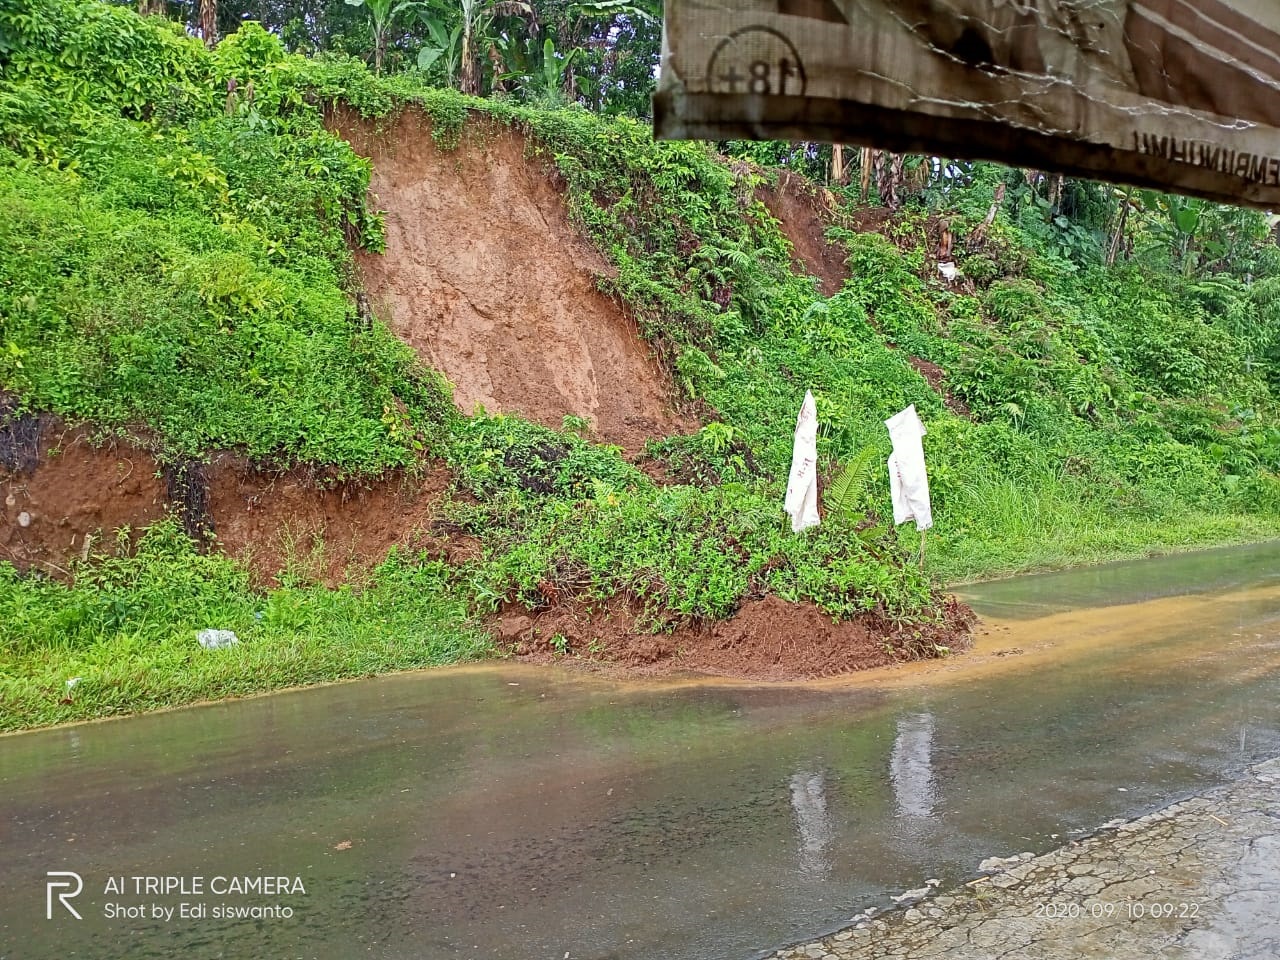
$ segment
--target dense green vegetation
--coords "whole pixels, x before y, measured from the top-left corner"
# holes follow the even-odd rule
[[[286,50],[311,55],[331,53],[359,57],[380,73],[411,71],[427,85],[548,106],[579,103],[598,113],[649,116],[654,73],[659,61],[662,7],[658,0],[345,0],[120,0],[111,0],[147,13],[161,13],[178,20],[210,44],[237,31],[246,20],[259,23],[279,37]]]
[[[327,477],[368,477],[443,457],[457,479],[447,518],[484,541],[484,557],[454,569],[420,557],[392,557],[369,581],[334,592],[296,581],[263,595],[229,559],[199,556],[167,525],[149,534],[135,554],[87,559],[67,586],[0,565],[1,726],[16,726],[454,659],[486,650],[466,619],[513,600],[634,598],[652,626],[730,614],[744,597],[770,591],[845,616],[873,608],[907,620],[935,616],[938,582],[1165,548],[1268,536],[1280,529],[1280,429],[1272,388],[1280,379],[1280,256],[1263,215],[978,164],[899,158],[869,184],[831,182],[832,238],[847,248],[851,279],[830,299],[792,270],[788,242],[758,197],[780,164],[825,178],[832,150],[809,145],[655,144],[643,123],[572,107],[548,108],[546,95],[474,97],[430,86],[438,66],[380,75],[347,56],[298,57],[262,27],[247,23],[210,50],[167,21],[91,0],[25,0],[0,12],[0,385],[27,410],[52,411],[149,444],[169,463],[232,447],[275,465],[311,464]],[[407,107],[426,111],[441,149],[456,149],[466,123],[511,125],[565,182],[571,214],[617,269],[606,290],[627,303],[705,425],[697,434],[653,441],[648,452],[682,483],[659,488],[615,449],[513,418],[458,415],[445,384],[377,321],[359,316],[351,248],[381,249],[381,220],[365,203],[369,165],[324,127],[324,107],[336,102],[376,119]],[[914,401],[925,420],[937,525],[922,574],[914,531],[889,531],[884,418]],[[791,535],[780,510],[796,409],[806,387],[818,398],[824,471],[850,467],[848,503],[815,532]],[[242,647],[202,658],[191,631],[214,624],[241,632]],[[950,410],[913,367],[912,357],[939,364],[967,415]],[[943,232],[953,235],[960,282],[941,280],[935,259]],[[881,233],[860,233],[857,220],[881,199],[895,206]],[[70,676],[85,677],[70,703],[58,704]],[[565,75],[545,72],[567,103]]]

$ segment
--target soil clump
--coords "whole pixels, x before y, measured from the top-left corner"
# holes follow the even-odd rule
[[[595,605],[561,604],[535,612],[514,605],[493,618],[490,625],[500,646],[522,660],[545,663],[556,662],[627,676],[690,673],[769,681],[816,679],[967,650],[976,615],[956,598],[945,599],[939,624],[903,625],[873,611],[838,623],[812,603],[793,603],[774,596],[749,600],[728,620],[682,626],[656,634],[645,629],[639,607],[618,598]]]

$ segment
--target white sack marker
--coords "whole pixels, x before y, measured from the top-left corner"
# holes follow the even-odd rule
[[[793,448],[793,457],[783,509],[791,516],[793,532],[799,532],[807,528],[819,525],[816,444],[817,428],[816,405],[811,391],[807,391],[797,420]]]
[[[929,489],[922,444],[922,438],[927,432],[913,404],[884,422],[889,432],[893,445],[893,452],[887,462],[890,480],[895,526],[913,518],[921,533],[933,526]]]

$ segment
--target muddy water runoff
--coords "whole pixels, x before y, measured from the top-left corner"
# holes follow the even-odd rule
[[[1047,850],[1112,818],[1138,814],[1228,779],[1256,760],[1280,754],[1280,545],[1264,545],[1015,580],[962,591],[991,624],[972,656],[825,685],[627,684],[507,665],[406,675],[0,739],[0,957],[493,958],[561,960],[743,958],[841,926],[853,913],[930,879],[961,881],[988,855]],[[306,894],[214,895],[211,877],[300,876]],[[46,920],[46,870],[76,871],[84,880],[76,921],[56,901]],[[135,895],[134,876],[203,877],[204,894]],[[294,915],[242,920],[213,917],[215,906],[286,905]],[[175,909],[173,919],[108,917],[108,911],[138,905]],[[179,917],[182,903],[204,905],[206,917]],[[105,892],[111,876],[124,878],[125,895]]]

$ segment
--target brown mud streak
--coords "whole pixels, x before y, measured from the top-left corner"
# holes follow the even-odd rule
[[[971,416],[971,411],[965,402],[952,394],[947,387],[945,371],[937,364],[919,357],[909,356],[909,362],[928,383],[931,388],[942,397],[944,403],[951,412],[959,416],[967,418]]]
[[[443,151],[432,141],[430,120],[412,107],[381,129],[345,110],[334,112],[329,125],[372,162],[371,193],[374,206],[385,208],[386,254],[358,254],[363,280],[376,313],[432,367],[443,372],[454,385],[456,405],[467,414],[480,404],[491,413],[512,413],[557,429],[568,414],[591,421],[599,440],[621,445],[630,456],[639,452],[647,439],[697,429],[672,409],[672,389],[630,317],[596,285],[612,269],[569,221],[563,196],[544,164],[532,156],[525,136],[496,122],[472,117],[456,150]]]
[[[526,661],[572,665],[597,672],[634,676],[661,676],[681,673],[773,681],[822,678],[937,656],[941,646],[955,652],[969,648],[975,616],[969,608],[953,598],[946,599],[940,625],[901,626],[871,612],[837,624],[812,603],[794,603],[772,596],[746,602],[730,619],[654,634],[637,627],[638,608],[618,599],[590,608],[566,603],[538,613],[513,608],[494,618],[490,625],[500,646]]]
[[[758,195],[775,219],[793,248],[793,261],[798,269],[818,279],[820,294],[830,298],[840,291],[849,274],[846,262],[847,254],[840,245],[826,240],[825,231],[833,219],[830,211],[824,208],[821,188],[802,177],[785,170],[779,174],[777,186],[764,185],[759,188]]]

